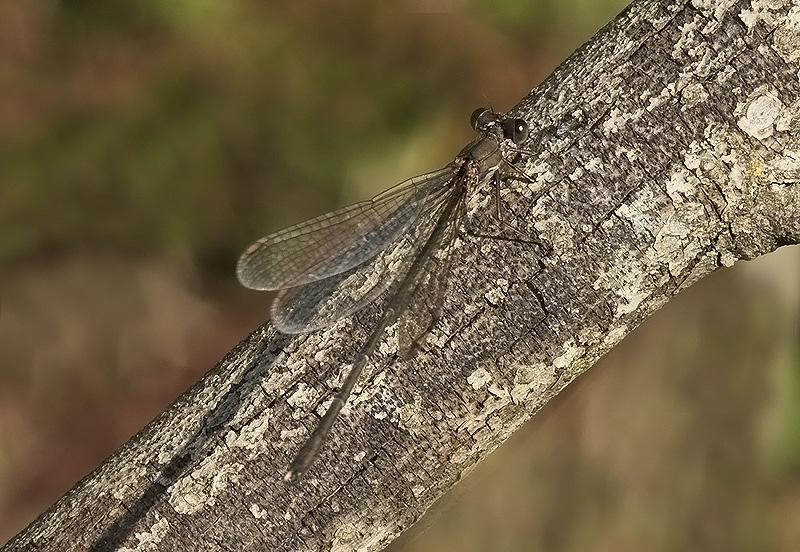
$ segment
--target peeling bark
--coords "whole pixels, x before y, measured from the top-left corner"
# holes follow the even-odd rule
[[[254,332],[177,402],[68,493],[2,550],[378,550],[420,517],[428,507],[565,386],[675,294],[715,269],[759,256],[800,240],[800,5],[795,1],[684,0],[672,2],[645,0],[635,2],[510,112],[527,120],[533,131],[505,177],[501,195],[504,225],[492,221],[494,193],[490,182],[472,195],[443,312],[424,349],[410,360],[398,359],[396,336],[390,328],[317,462],[298,485],[287,485],[282,479],[290,459],[313,425],[380,312],[378,304],[327,330],[297,337],[277,336],[268,324]],[[512,224],[514,240],[475,236],[508,234]]]

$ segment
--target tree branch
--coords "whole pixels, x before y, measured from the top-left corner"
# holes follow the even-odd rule
[[[316,464],[298,485],[287,485],[282,478],[293,455],[314,424],[381,311],[376,305],[329,329],[299,337],[279,336],[267,325],[254,332],[187,393],[8,544],[2,550],[212,550],[216,549],[299,550],[378,550],[417,519],[439,497],[559,391],[680,290],[718,268],[761,255],[800,239],[800,7],[791,3],[709,2],[645,0],[635,2],[510,112],[529,121],[533,135],[513,162],[526,176],[510,169],[501,190],[504,224],[491,222],[494,194],[490,182],[472,194],[454,270],[442,314],[424,349],[408,361],[398,358],[395,332],[388,331]],[[474,234],[507,234],[510,223],[518,239],[475,238]]]

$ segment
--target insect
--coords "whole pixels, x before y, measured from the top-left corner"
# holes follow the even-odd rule
[[[290,483],[299,479],[313,463],[363,369],[375,350],[384,331],[398,320],[401,349],[412,350],[435,323],[447,283],[452,259],[452,245],[468,193],[490,176],[499,185],[499,167],[507,152],[522,144],[529,136],[529,127],[523,119],[506,117],[484,108],[473,111],[470,121],[478,136],[458,153],[452,162],[440,170],[407,180],[373,198],[298,224],[260,239],[248,247],[237,262],[237,277],[244,287],[259,290],[280,290],[271,306],[271,319],[278,331],[289,334],[305,333],[323,328],[359,310],[380,297],[384,297],[382,315],[357,354],[342,385],[310,436],[297,453],[285,477]]]

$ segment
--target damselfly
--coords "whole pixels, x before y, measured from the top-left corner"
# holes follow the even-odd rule
[[[382,296],[385,300],[382,315],[357,355],[340,389],[308,439],[295,456],[285,479],[294,482],[310,467],[345,403],[366,363],[375,350],[384,331],[399,319],[400,348],[410,351],[435,323],[451,264],[451,246],[456,235],[457,221],[464,212],[467,194],[486,178],[493,177],[497,186],[499,166],[509,150],[528,139],[528,124],[522,119],[505,117],[482,107],[471,114],[471,125],[479,136],[464,148],[449,165],[438,171],[410,179],[373,198],[296,225],[263,238],[252,244],[240,257],[237,267],[238,280],[246,287],[259,290],[280,290],[271,306],[272,321],[278,331],[290,334],[310,332],[327,326],[359,310]]]

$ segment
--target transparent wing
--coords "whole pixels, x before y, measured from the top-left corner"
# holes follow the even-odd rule
[[[245,287],[261,290],[279,290],[318,281],[347,271],[374,257],[405,232],[424,208],[430,197],[446,186],[454,173],[451,165],[443,169],[407,180],[373,198],[304,222],[265,237],[253,243],[241,256],[237,265],[237,276]]]
[[[274,300],[271,309],[271,319],[276,328],[283,333],[295,334],[313,331],[327,326],[359,310],[376,299],[406,274],[410,265],[430,235],[437,220],[437,215],[451,193],[460,193],[447,182],[448,186],[439,187],[435,193],[431,193],[415,224],[367,262],[326,278],[281,291]]]
[[[453,244],[457,234],[458,222],[465,210],[464,196],[457,207],[455,216],[448,221],[448,226],[444,230],[435,249],[436,253],[428,257],[421,268],[417,279],[409,290],[405,308],[398,319],[398,331],[399,352],[403,358],[410,358],[423,343],[425,336],[437,322],[446,295],[454,254]]]
[[[314,331],[328,326],[362,308],[379,297],[394,280],[384,273],[382,277],[376,277],[381,270],[377,267],[386,265],[384,260],[395,248],[390,245],[366,264],[354,267],[345,272],[337,274],[303,285],[279,291],[271,306],[271,321],[278,331],[287,334],[296,334]]]

